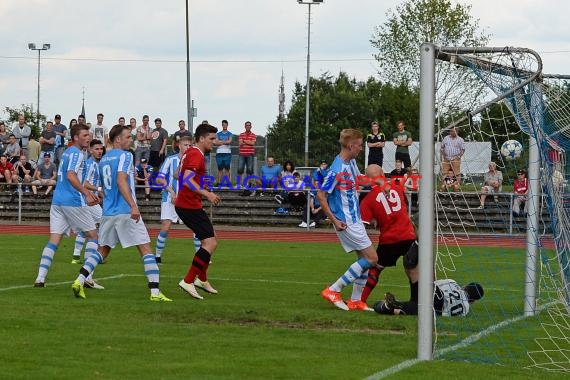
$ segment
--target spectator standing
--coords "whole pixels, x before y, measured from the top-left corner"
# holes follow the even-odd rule
[[[162,128],[162,121],[159,117],[154,120],[155,128],[152,132],[152,138],[150,142],[150,157],[148,161],[151,166],[158,168],[161,166],[165,159],[166,147],[168,140],[168,132]]]
[[[152,130],[149,124],[149,115],[143,115],[142,124],[136,130],[136,137],[137,143],[135,151],[135,165],[139,164],[141,159],[143,158],[150,159],[150,146],[152,138]]]
[[[39,141],[41,145],[41,149],[42,153],[46,153],[55,154],[55,143],[57,135],[53,128],[53,123],[49,120],[41,134]]]
[[[34,133],[30,134],[30,138],[28,146],[28,162],[30,162],[35,168],[39,162],[41,155],[41,145],[36,139]]]
[[[248,175],[253,175],[254,169],[255,147],[257,136],[251,131],[252,125],[250,121],[246,121],[244,125],[245,131],[239,134],[239,156],[237,174],[241,176],[244,172]],[[248,184],[244,184],[244,186]]]
[[[397,122],[397,131],[393,133],[393,142],[396,146],[395,160],[401,160],[403,164],[403,168],[406,169],[411,166],[411,160],[408,147],[413,144],[412,134],[406,130],[406,124],[401,120]]]
[[[517,171],[517,179],[514,180],[513,189],[515,195],[513,201],[512,207],[512,211],[515,216],[526,216],[528,208],[527,196],[529,188],[528,181],[526,177],[526,172],[523,168]]]
[[[51,161],[51,156],[48,152],[43,155],[43,163],[39,163],[34,173],[34,179],[31,184],[32,184],[32,190],[35,197],[38,197],[37,188],[38,186],[42,187],[47,186],[46,190],[43,196],[44,198],[48,196],[56,182],[56,178],[57,170],[55,165]]]
[[[17,142],[22,150],[23,150],[22,154],[27,154],[28,143],[29,141],[29,137],[31,134],[31,128],[26,124],[24,115],[19,115],[18,119],[18,123],[12,128],[12,133],[15,137]]]
[[[444,176],[451,167],[452,170],[457,179],[459,186],[461,181],[461,159],[465,151],[465,147],[464,140],[458,135],[456,127],[452,127],[449,131],[449,134],[442,140],[441,145],[442,173]]]
[[[55,145],[55,155],[52,159],[56,162],[59,162],[65,148],[65,141],[67,134],[67,126],[61,123],[61,115],[56,114],[54,118],[54,122],[53,129],[56,134]]]
[[[484,176],[484,184],[482,187],[482,192],[480,200],[480,204],[479,209],[484,209],[485,205],[485,201],[488,194],[492,194],[500,192],[502,189],[502,185],[503,177],[501,171],[498,172],[496,163],[490,162],[489,166],[489,170]],[[497,197],[495,194],[495,201],[497,201]]]
[[[368,165],[372,164],[376,164],[382,167],[383,163],[383,148],[385,145],[385,135],[380,131],[380,127],[377,121],[373,121],[371,124],[371,133],[367,135],[366,141],[369,149],[368,160]]]
[[[218,171],[218,183],[220,183],[222,179],[222,176],[227,176],[227,182],[231,182],[231,162],[232,158],[231,149],[231,143],[233,138],[233,134],[228,130],[228,120],[222,120],[222,130],[217,132],[216,137],[215,144],[217,147],[216,156],[216,160]]]
[[[122,126],[125,126],[125,117],[122,116],[118,118],[118,124]]]
[[[179,142],[181,138],[186,136],[191,137],[191,133],[186,128],[185,121],[183,120],[179,120],[178,124],[179,128],[179,130],[174,133],[173,140],[173,150],[177,155],[180,151],[179,146]]]
[[[319,166],[312,174],[312,176],[313,184],[316,189],[320,189],[322,184],[328,173],[328,165],[327,161],[323,159],[322,161],[321,159]]]
[[[5,145],[7,145],[9,137],[10,134],[7,132],[5,123],[2,121],[0,121],[0,154],[4,153]]]
[[[104,115],[102,113],[98,113],[97,116],[97,120],[96,125],[91,128],[92,132],[92,138],[95,139],[99,140],[103,142],[105,147],[107,147],[108,143],[108,131],[107,127],[103,124]]]

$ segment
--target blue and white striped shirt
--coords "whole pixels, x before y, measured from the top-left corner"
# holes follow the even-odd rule
[[[330,167],[321,187],[321,190],[328,192],[329,195],[327,200],[332,213],[339,220],[349,225],[361,222],[361,218],[357,188],[356,184],[357,178],[361,174],[354,159],[344,162],[338,154]]]

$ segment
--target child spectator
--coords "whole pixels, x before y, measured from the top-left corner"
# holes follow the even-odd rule
[[[452,168],[448,169],[447,174],[443,179],[442,186],[441,184],[440,191],[456,192],[460,191],[460,187],[459,182],[457,178],[454,174],[454,172]]]
[[[148,160],[145,158],[141,158],[140,164],[136,166],[136,185],[144,185],[145,198],[146,202],[150,200],[150,186],[149,179],[151,174],[153,170],[152,166],[148,164]]]
[[[406,179],[404,183],[405,191],[407,198],[408,206],[411,210],[412,205],[417,206],[418,193],[419,187],[419,174],[418,170],[414,167],[410,167],[408,170],[408,174]]]

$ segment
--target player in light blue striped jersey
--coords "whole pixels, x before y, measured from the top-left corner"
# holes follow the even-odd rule
[[[128,150],[131,143],[131,135],[129,126],[116,125],[109,131],[109,137],[113,147],[101,160],[99,166],[99,172],[104,193],[103,212],[99,229],[99,247],[95,254],[87,258],[77,278],[72,285],[73,294],[79,298],[85,298],[84,288],[85,280],[89,275],[109,254],[111,250],[119,243],[124,248],[136,246],[143,261],[144,271],[147,278],[151,301],[172,301],[159,291],[159,269],[150,247],[150,239],[136,202],[134,182],[134,175],[133,156]]]
[[[88,239],[86,251],[91,254],[97,250],[97,233],[95,224],[88,209],[91,206],[99,203],[99,198],[82,185],[81,181],[85,169],[84,156],[82,150],[88,147],[90,139],[89,126],[82,124],[77,124],[71,128],[71,138],[74,144],[63,152],[57,175],[57,185],[55,189],[50,210],[50,238],[43,250],[37,276],[33,287],[44,287],[46,277],[51,265],[54,256],[63,235],[68,235],[72,230],[85,233]]]
[[[343,129],[340,134],[340,140],[341,150],[330,167],[321,187],[316,194],[323,210],[333,225],[341,243],[346,253],[356,251],[357,259],[338,280],[321,292],[322,297],[337,307],[343,310],[350,310],[342,299],[341,290],[349,284],[353,284],[353,292],[361,294],[366,282],[369,268],[376,264],[378,257],[367,234],[361,218],[358,195],[358,180],[361,175],[357,166],[355,159],[363,149],[363,135],[360,131],[353,129]],[[364,305],[356,310],[373,310]]]
[[[157,263],[162,263],[162,254],[165,248],[169,229],[172,223],[178,223],[180,219],[176,213],[174,206],[179,187],[178,181],[179,173],[178,173],[180,161],[186,151],[192,144],[192,138],[189,136],[185,136],[179,139],[179,154],[175,154],[167,157],[160,169],[159,173],[154,176],[154,184],[162,188],[161,217],[161,229],[157,237],[155,253]],[[194,235],[194,243],[196,252],[200,248],[201,242]]]
[[[100,198],[102,198],[102,192],[101,183],[99,175],[99,163],[104,151],[103,143],[99,139],[94,139],[89,144],[90,150],[89,148],[90,155],[85,162],[85,169],[82,181],[82,184]],[[83,232],[77,232],[74,247],[72,262],[72,264],[82,264],[81,257],[81,253],[85,240],[85,236]],[[102,215],[102,209],[100,203],[92,206],[88,206],[97,227],[99,225]],[[93,278],[93,271],[85,283],[85,287],[97,289],[104,289],[104,287],[97,283]]]

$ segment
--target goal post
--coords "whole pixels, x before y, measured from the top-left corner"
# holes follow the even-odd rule
[[[508,353],[505,361],[514,362],[524,356],[528,361],[523,366],[570,372],[570,200],[566,154],[570,146],[570,75],[544,75],[541,57],[533,50],[526,48],[498,47],[441,47],[426,42],[420,46],[420,146],[419,159],[422,170],[422,179],[418,197],[419,209],[419,287],[417,359],[430,360],[454,350],[441,343],[454,334],[461,343],[450,345],[458,348],[467,341],[471,344],[480,339],[489,339],[483,346],[496,346],[478,357],[471,352],[460,359],[504,363],[499,354]],[[436,145],[443,133],[456,126],[470,141],[488,141],[493,156],[511,184],[523,168],[528,182],[528,192],[522,201],[526,208],[516,218],[518,238],[512,236],[514,195],[511,189],[486,196],[494,200],[492,209],[478,207],[482,179],[462,182],[469,190],[451,194],[437,190],[443,175]],[[462,282],[473,275],[490,288],[483,299],[466,318],[448,318],[445,322],[435,315],[433,304],[433,280],[457,275]],[[487,246],[465,250],[462,243],[483,236],[500,237],[496,231],[509,224],[511,228],[502,233],[513,243],[504,245],[504,253]],[[526,147],[523,158],[513,160],[500,154],[501,143],[513,139],[523,141]],[[519,345],[500,335],[497,330],[521,323],[529,323]],[[461,92],[461,83],[456,78],[466,79],[470,86],[479,86],[480,92],[470,91],[471,98]],[[449,332],[453,328],[465,329],[464,334]],[[480,230],[481,217],[486,221],[485,229]],[[486,263],[481,257],[490,257]]]

